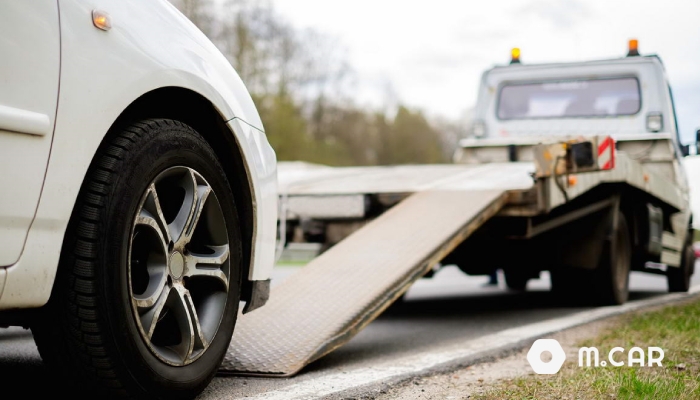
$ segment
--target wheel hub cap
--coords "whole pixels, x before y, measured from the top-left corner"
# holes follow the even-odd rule
[[[175,279],[180,279],[182,276],[184,271],[185,263],[184,257],[178,252],[174,252],[170,257],[169,264],[170,275]]]
[[[174,167],[161,172],[146,189],[133,220],[129,249],[128,268],[129,290],[133,315],[143,340],[153,354],[165,363],[176,366],[189,365],[207,351],[222,321],[228,298],[230,273],[229,242],[225,219],[219,202],[212,188],[198,172],[188,167]]]

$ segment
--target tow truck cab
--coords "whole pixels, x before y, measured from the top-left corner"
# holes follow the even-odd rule
[[[560,224],[545,235],[529,236],[527,227],[539,218],[541,223],[558,215],[571,215],[603,199],[612,198],[627,221],[631,245],[631,269],[673,275],[691,261],[686,261],[692,231],[687,179],[682,160],[691,150],[680,142],[672,94],[661,59],[657,55],[639,56],[636,41],[631,41],[628,57],[608,60],[530,65],[520,64],[519,49],[514,49],[510,65],[493,67],[482,74],[470,137],[462,140],[454,155],[455,163],[472,164],[522,162],[535,164],[537,160],[537,144],[576,138],[609,136],[615,139],[616,152],[623,152],[632,160],[673,184],[669,188],[683,199],[681,207],[671,207],[659,199],[623,184],[602,183],[579,198],[552,207],[541,202],[533,208],[511,206],[504,209],[449,256],[444,262],[455,262],[466,272],[472,274],[491,273],[493,267],[503,267],[509,287],[524,288],[526,281],[545,269],[557,274],[567,266],[569,270],[594,270],[610,236],[610,229],[604,228],[614,219],[609,212],[595,213]],[[530,195],[531,199],[552,197],[541,191]],[[692,272],[692,264],[683,274],[687,280]],[[669,288],[675,292],[674,285],[669,277]],[[468,257],[470,262],[460,263]]]
[[[597,61],[527,65],[519,62],[519,51],[509,66],[498,66],[483,72],[471,132],[474,138],[519,138],[537,136],[544,137],[582,135],[611,135],[617,140],[624,140],[628,135],[653,134],[670,134],[682,156],[688,153],[688,147],[680,144],[672,94],[661,59],[656,55],[640,56],[637,51],[630,49],[630,55],[623,58]]]

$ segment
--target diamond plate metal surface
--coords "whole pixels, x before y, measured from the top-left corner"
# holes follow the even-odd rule
[[[220,369],[222,372],[287,376],[294,374],[308,364],[347,342],[378,315],[443,257],[504,205],[506,197],[505,190],[475,190],[471,191],[427,191],[414,194],[315,259],[300,271],[273,288],[269,302],[263,307],[249,314],[240,316],[227,354]]]

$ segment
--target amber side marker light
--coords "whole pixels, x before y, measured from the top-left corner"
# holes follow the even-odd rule
[[[636,39],[630,39],[628,45],[628,52],[627,57],[634,56],[639,56],[640,54],[638,51],[638,40]]]
[[[92,10],[92,20],[95,27],[104,31],[110,30],[112,26],[110,16],[105,12],[98,10]]]
[[[511,59],[510,64],[520,64],[520,55],[521,53],[519,48],[512,48],[511,53]]]

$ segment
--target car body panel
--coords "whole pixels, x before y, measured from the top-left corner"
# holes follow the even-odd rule
[[[4,286],[6,278],[6,272],[4,269],[0,269],[0,298],[2,295],[4,290]]]
[[[237,138],[246,142],[246,146],[241,146],[244,151],[248,172],[258,184],[253,188],[256,201],[254,205],[256,217],[254,237],[258,238],[253,242],[254,246],[251,263],[256,268],[250,268],[248,280],[265,280],[270,279],[275,262],[275,253],[276,239],[278,196],[277,167],[276,156],[263,132],[240,119],[235,118],[227,123],[231,130],[238,133]]]
[[[253,240],[254,254],[249,276],[257,280],[269,279],[274,255],[277,209],[276,188],[276,158],[263,133],[260,119],[251,98],[241,80],[226,59],[198,29],[169,3],[163,0],[153,1],[59,0],[62,41],[61,82],[54,141],[42,194],[34,222],[27,237],[24,253],[18,262],[7,269],[7,281],[0,302],[0,309],[41,306],[48,300],[54,280],[64,233],[81,185],[94,154],[109,129],[125,108],[144,94],[162,87],[178,87],[197,93],[211,102],[230,129],[241,149],[248,169],[256,217]],[[112,27],[108,32],[94,28],[91,15],[94,9],[109,14]]]
[[[0,17],[0,77],[7,77],[12,79],[0,79],[0,163],[0,218],[0,242],[2,246],[0,253],[0,267],[14,264],[20,257],[28,231],[35,214],[40,195],[53,135],[59,82],[60,48],[59,21],[57,0],[38,0],[34,2],[10,2],[4,5]]]

